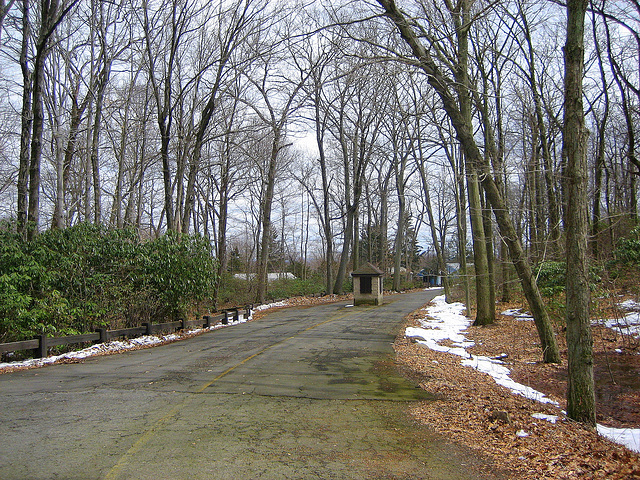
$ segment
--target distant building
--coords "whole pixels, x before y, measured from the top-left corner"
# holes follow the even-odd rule
[[[269,283],[274,281],[286,279],[290,280],[298,278],[295,275],[289,272],[277,272],[273,273],[267,273],[267,279]],[[251,280],[255,279],[256,275],[254,272],[249,274],[245,273],[238,273],[233,275],[234,278],[242,280]]]
[[[439,287],[443,285],[443,276],[441,275],[431,273],[426,269],[422,269],[416,276],[417,278],[430,287]]]
[[[372,264],[368,262],[351,273],[353,279],[354,297],[354,305],[368,304],[379,305],[383,304],[383,272]]]
[[[460,268],[460,264],[458,263],[448,263],[446,264],[447,274],[452,274],[457,272]]]

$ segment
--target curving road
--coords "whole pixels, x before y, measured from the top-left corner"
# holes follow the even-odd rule
[[[482,460],[413,423],[406,413],[406,402],[427,398],[426,394],[398,375],[394,368],[392,342],[403,317],[432,299],[433,291],[386,297],[382,307],[347,307],[345,303],[279,310],[261,319],[161,347],[87,360],[80,364],[61,365],[0,375],[0,478],[4,480],[183,479],[466,479],[499,478],[486,472]]]

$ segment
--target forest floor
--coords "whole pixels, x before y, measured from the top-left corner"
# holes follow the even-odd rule
[[[562,332],[557,336],[563,360],[559,365],[542,364],[540,346],[534,322],[499,314],[495,324],[487,327],[469,327],[464,334],[466,340],[476,344],[467,350],[470,354],[502,359],[511,372],[511,379],[545,394],[560,405],[543,404],[516,394],[497,384],[491,376],[462,365],[459,356],[432,350],[403,336],[399,336],[395,344],[397,360],[404,373],[419,383],[424,389],[437,395],[438,400],[413,405],[410,413],[418,420],[457,443],[466,445],[483,453],[512,479],[547,479],[592,478],[621,479],[640,478],[640,456],[629,450],[566,418],[561,411],[566,408],[565,395],[567,379],[566,342]],[[640,350],[638,340],[602,326],[593,326],[598,423],[611,427],[640,428]],[[405,327],[418,326],[425,313],[421,310],[407,317]],[[497,306],[498,313],[523,306],[502,304]]]

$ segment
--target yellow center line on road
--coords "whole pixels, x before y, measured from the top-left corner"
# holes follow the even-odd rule
[[[127,451],[122,455],[118,461],[108,472],[104,478],[107,480],[114,480],[120,477],[123,468],[134,460],[135,455],[141,451],[142,449],[165,424],[182,410],[194,399],[196,394],[200,394],[216,382],[224,377],[239,367],[272,348],[296,337],[303,333],[307,332],[335,320],[342,319],[351,312],[346,312],[342,314],[334,316],[324,321],[306,328],[297,333],[282,340],[266,347],[254,354],[247,357],[235,365],[229,368],[204,384],[194,392],[177,405],[170,409],[169,412],[162,417],[139,437]]]

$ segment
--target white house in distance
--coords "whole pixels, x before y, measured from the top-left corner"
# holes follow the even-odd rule
[[[290,280],[298,278],[292,273],[288,272],[278,272],[274,273],[268,273],[267,278],[268,282],[272,282],[277,280],[281,280],[285,279]],[[252,280],[256,277],[255,273],[248,274],[244,273],[238,273],[233,275],[235,279],[246,280]]]

